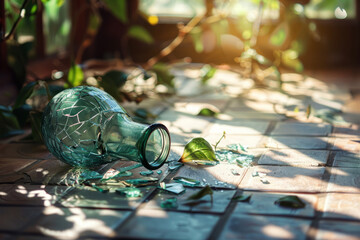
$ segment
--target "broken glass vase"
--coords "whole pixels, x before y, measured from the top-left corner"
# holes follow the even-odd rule
[[[122,107],[117,103],[115,99],[105,92],[95,87],[83,86],[67,89],[54,96],[47,106],[44,113],[42,123],[42,132],[43,138],[48,149],[54,156],[66,163],[74,166],[91,167],[111,162],[120,159],[125,159],[140,162],[148,169],[156,169],[162,166],[167,159],[170,149],[170,135],[166,127],[161,124],[146,125],[134,122]]]

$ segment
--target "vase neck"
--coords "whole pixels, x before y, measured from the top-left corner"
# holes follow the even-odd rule
[[[111,116],[106,116],[106,121],[104,129],[104,136],[102,136],[103,145],[107,154],[112,158],[125,158],[129,160],[141,162],[146,169],[156,169],[162,166],[168,157],[170,150],[170,135],[166,127],[161,124],[157,124],[147,125],[134,122],[125,114],[117,113]]]

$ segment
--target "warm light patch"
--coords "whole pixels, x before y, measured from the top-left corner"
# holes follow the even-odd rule
[[[279,226],[273,225],[270,224],[270,225],[265,226],[262,231],[264,231],[262,232],[268,236],[268,237],[273,238],[289,239],[293,239],[295,236],[289,231]]]
[[[150,15],[147,20],[148,20],[148,21],[151,25],[155,25],[158,24],[159,20],[159,18],[158,17],[154,15]]]

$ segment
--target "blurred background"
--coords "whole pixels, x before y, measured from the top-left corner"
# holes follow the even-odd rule
[[[171,75],[168,71],[168,65],[179,62],[207,64],[206,75],[211,77],[212,67],[236,68],[243,76],[252,78],[260,84],[266,76],[275,75],[281,88],[281,74],[285,71],[301,73],[305,70],[312,69],[355,68],[359,65],[359,19],[360,7],[355,0],[170,0],[44,0],[0,0],[0,103],[2,107],[2,115],[17,112],[34,110],[34,104],[29,107],[28,97],[40,94],[37,88],[43,87],[43,94],[49,97],[65,88],[84,84],[98,86],[111,93],[118,101],[141,101],[144,93],[139,94],[122,88],[134,69],[126,71],[129,67],[137,69],[136,77],[141,75],[144,80],[151,78],[151,71],[157,75],[157,81],[153,84],[163,84],[166,88],[165,92],[171,93],[173,85]],[[117,70],[107,75],[109,70]],[[122,90],[114,92],[113,88]]]

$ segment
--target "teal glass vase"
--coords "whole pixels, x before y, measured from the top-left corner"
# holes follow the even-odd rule
[[[44,112],[42,122],[42,132],[43,138],[48,149],[53,155],[64,162],[73,166],[91,167],[107,163],[121,159],[125,159],[140,162],[148,169],[156,169],[162,166],[168,157],[170,150],[170,135],[166,127],[161,124],[146,125],[134,122],[122,107],[117,103],[115,99],[105,92],[95,87],[83,86],[67,89],[54,96],[47,106]]]

